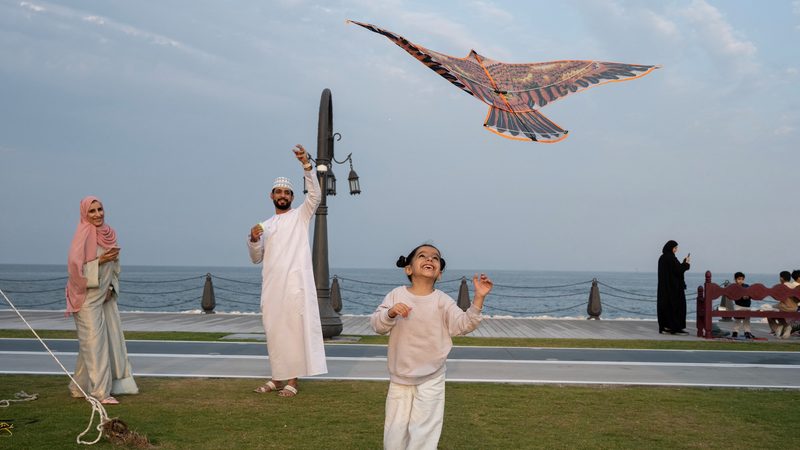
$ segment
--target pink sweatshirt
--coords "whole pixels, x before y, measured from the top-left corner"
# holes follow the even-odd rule
[[[388,349],[388,368],[392,382],[405,385],[417,385],[436,377],[444,372],[446,359],[452,347],[451,336],[464,335],[476,329],[482,318],[481,311],[472,305],[466,312],[462,311],[451,297],[436,288],[431,294],[423,296],[412,295],[405,285],[392,290],[371,316],[370,321],[372,327],[379,335],[390,333]],[[397,303],[404,303],[413,309],[407,317],[398,316],[389,319],[388,312]]]

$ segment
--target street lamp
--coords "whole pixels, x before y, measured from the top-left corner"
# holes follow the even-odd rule
[[[332,169],[332,164],[343,164],[349,161],[350,165],[350,173],[348,177],[349,186],[351,195],[361,194],[360,185],[358,177],[352,166],[352,152],[342,161],[336,160],[334,156],[334,140],[341,140],[341,134],[332,132],[332,102],[330,89],[325,88],[322,93],[320,104],[318,127],[317,156],[315,162],[320,186],[322,190],[322,198],[315,214],[315,222],[312,253],[312,262],[318,301],[323,338],[330,338],[341,334],[343,327],[340,315],[333,309],[330,297],[328,248],[327,225],[327,212],[328,208],[326,199],[328,195],[336,195],[336,179]]]
[[[317,164],[317,169],[318,173],[325,173],[324,178],[320,177],[321,188],[325,189],[327,195],[336,195],[336,178],[332,169],[332,165],[319,163],[319,150],[318,157],[315,161]],[[337,161],[333,155],[333,148],[331,145],[331,152],[329,161],[339,164],[343,164],[349,161],[350,171],[348,177],[348,184],[351,195],[361,194],[359,178],[353,167],[352,156],[351,152],[343,161]],[[332,137],[337,141],[341,140],[341,133],[334,133]],[[304,186],[303,193],[307,194],[307,188],[304,177]]]

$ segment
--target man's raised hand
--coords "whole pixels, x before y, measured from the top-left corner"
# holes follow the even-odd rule
[[[308,154],[304,148],[301,144],[298,144],[292,149],[296,157],[301,163],[304,167],[305,165],[309,164],[309,158]]]

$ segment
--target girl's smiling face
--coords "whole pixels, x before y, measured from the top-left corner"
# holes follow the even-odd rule
[[[441,276],[441,257],[439,252],[436,248],[429,246],[423,246],[418,249],[405,269],[407,275],[412,277],[420,277],[438,280]]]

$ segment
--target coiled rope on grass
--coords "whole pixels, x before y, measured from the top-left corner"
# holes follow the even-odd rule
[[[0,400],[0,408],[9,407],[11,403],[19,402],[23,402],[30,401],[38,399],[38,394],[36,393],[32,394],[28,394],[24,391],[20,391],[15,394],[14,399],[4,399]]]
[[[117,418],[109,419],[107,412],[103,406],[101,401],[87,394],[60,361],[7,296],[1,288],[0,293],[4,299],[26,325],[59,366],[66,375],[83,395],[85,400],[92,406],[92,411],[87,428],[76,437],[76,443],[86,445],[92,445],[98,442],[105,433],[112,441],[125,442],[134,442],[142,446],[150,446],[147,438],[129,430],[125,424]],[[98,415],[98,424],[94,427],[98,433],[97,437],[92,441],[86,441],[82,439],[91,430],[95,420],[95,415]]]

